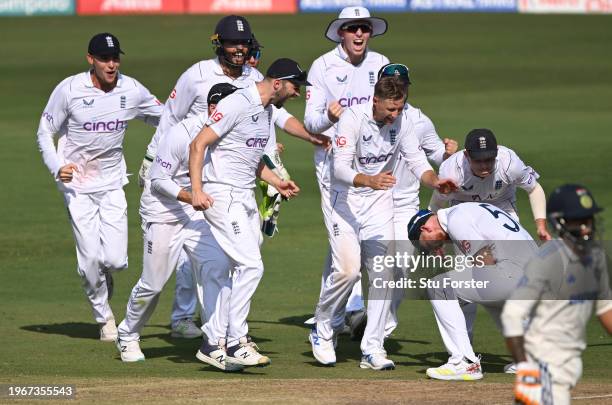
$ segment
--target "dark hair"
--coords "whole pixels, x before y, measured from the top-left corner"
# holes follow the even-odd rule
[[[382,77],[376,84],[374,90],[374,96],[381,99],[390,99],[394,100],[405,99],[408,94],[408,89],[405,82],[398,77]]]

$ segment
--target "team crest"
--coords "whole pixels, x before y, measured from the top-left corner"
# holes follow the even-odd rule
[[[85,99],[83,99],[83,107],[86,108],[91,108],[93,107],[94,99],[92,99],[89,101],[88,101]]]
[[[375,76],[373,71],[370,71],[369,74],[369,80],[371,86],[375,85]]]
[[[336,78],[339,83],[344,83],[342,84],[346,83],[346,82],[348,75],[346,75],[342,78],[341,78],[337,76],[336,77]]]
[[[368,136],[370,137],[366,137],[366,135],[363,135],[362,138],[364,142],[368,142],[371,141],[371,140],[373,136],[373,135]]]
[[[495,190],[499,190],[501,189],[503,184],[502,181],[503,180],[497,180],[495,183]]]
[[[393,128],[393,129],[390,130],[390,139],[391,145],[395,145],[397,136],[397,130]]]
[[[255,124],[258,121],[259,117],[258,115],[254,115],[252,116],[251,117],[252,120]]]
[[[124,95],[123,94],[120,98],[120,108],[125,109],[126,107],[126,96]]]

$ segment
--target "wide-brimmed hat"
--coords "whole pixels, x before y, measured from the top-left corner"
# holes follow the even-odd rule
[[[373,37],[384,34],[387,30],[388,27],[386,19],[375,17],[371,17],[368,9],[364,7],[351,6],[349,7],[345,7],[340,13],[337,19],[332,21],[327,28],[325,36],[330,40],[337,43],[341,42],[341,38],[338,34],[338,30],[347,23],[353,21],[359,21],[361,20],[366,21],[371,25],[372,29],[371,37]]]

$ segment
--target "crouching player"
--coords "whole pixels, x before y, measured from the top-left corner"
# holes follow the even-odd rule
[[[144,253],[143,262],[143,274],[133,289],[127,305],[126,317],[120,325],[117,345],[123,362],[143,361],[145,358],[139,346],[140,332],[154,311],[161,291],[172,274],[182,250],[186,252],[190,258],[198,291],[202,291],[202,279],[206,276],[205,272],[218,274],[227,277],[229,263],[214,238],[210,237],[210,228],[201,213],[192,208],[188,166],[190,141],[199,133],[205,122],[205,116],[200,114],[184,120],[174,126],[162,137],[153,163],[141,199],[140,213],[143,220]],[[204,291],[204,303],[199,293],[204,318],[210,314],[214,308],[220,289],[211,284]],[[227,83],[221,83],[212,87],[209,94],[209,104],[214,101],[211,108],[222,98],[234,92],[237,88]]]
[[[542,245],[536,256],[527,265],[525,274],[520,284],[504,307],[502,318],[507,345],[517,363],[517,373],[514,391],[516,402],[526,404],[549,404],[562,405],[570,403],[570,391],[576,384],[582,373],[581,352],[586,348],[585,329],[595,306],[596,313],[606,330],[612,334],[612,300],[605,251],[595,240],[595,214],[601,211],[586,188],[578,185],[565,185],[556,189],[549,198],[547,209],[548,222],[560,238]],[[524,320],[531,315],[529,325],[525,329]]]

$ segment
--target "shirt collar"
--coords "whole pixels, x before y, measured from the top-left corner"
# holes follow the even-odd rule
[[[341,43],[339,43],[336,48],[337,56],[346,62],[350,64],[351,64],[348,55],[343,48]],[[368,48],[367,47],[364,53],[364,56],[360,64],[364,62],[366,60],[368,52]]]
[[[226,75],[223,70],[219,57],[218,57],[214,59],[215,65],[213,71],[214,74],[220,76],[226,76]],[[235,80],[249,76],[251,67],[247,65],[243,65],[242,70],[242,74],[237,79],[233,79],[231,80]]]
[[[91,74],[92,70],[85,71],[83,83],[85,87],[90,88],[95,88],[95,87],[91,78]],[[123,78],[122,74],[118,71],[118,78],[117,82],[116,87],[120,87],[122,86]]]
[[[437,214],[438,221],[442,229],[442,230],[448,234],[448,213],[450,209],[451,208],[446,208],[448,209],[442,209],[438,210],[436,214]]]
[[[253,99],[253,100],[257,102],[257,105],[263,105],[256,83],[253,82],[251,85],[246,88],[247,90],[250,94]]]

